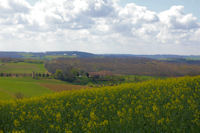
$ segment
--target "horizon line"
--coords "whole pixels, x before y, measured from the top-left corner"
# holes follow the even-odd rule
[[[154,55],[153,56],[157,55],[161,55],[176,56],[200,56],[200,54],[172,54],[168,53],[170,54],[164,54],[166,53],[162,54],[161,53],[155,54],[137,54],[123,53],[100,53],[102,54],[95,53],[84,51],[79,51],[75,50],[69,51],[65,50],[67,51],[60,51],[54,50],[56,51],[36,51],[38,52],[34,51],[0,51],[1,54],[1,52],[16,53],[41,53],[56,52],[79,52],[92,54],[97,55],[133,55],[138,56],[136,55],[146,56],[150,56]]]

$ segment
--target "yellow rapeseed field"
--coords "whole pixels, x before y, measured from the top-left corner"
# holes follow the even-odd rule
[[[19,100],[15,101],[0,101],[0,133],[6,132],[15,133],[54,133],[58,132],[63,133],[80,133],[84,132],[93,133],[144,133],[198,133],[200,130],[200,76],[195,77],[170,78],[163,80],[153,80],[140,83],[134,83],[124,84],[116,86],[93,89],[73,91],[58,93],[43,97]]]

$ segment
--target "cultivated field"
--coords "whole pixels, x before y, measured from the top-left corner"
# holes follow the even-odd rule
[[[142,133],[146,132],[165,133],[198,133],[200,130],[200,76],[192,77],[172,78],[163,80],[153,80],[140,83],[135,83],[123,84],[118,86],[74,91],[69,91],[36,98],[13,101],[0,101],[0,131],[9,132],[57,132],[78,133],[82,132],[101,133],[124,133],[135,132]]]
[[[30,77],[18,78],[4,77],[0,77],[0,100],[6,100],[20,98],[37,96],[41,96],[47,94],[55,92],[67,90],[78,89],[86,88],[85,86],[73,85],[72,85],[68,83],[53,79],[39,79],[37,80]]]
[[[34,70],[34,72],[43,73],[47,72],[47,71],[44,66],[44,64],[30,63],[19,62],[17,63],[0,63],[0,72],[7,73],[21,73],[19,74],[26,73],[32,73]]]

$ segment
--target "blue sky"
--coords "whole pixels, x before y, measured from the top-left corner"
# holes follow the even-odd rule
[[[35,52],[42,51],[82,51],[101,54],[104,53],[131,54],[164,54],[193,55],[200,55],[200,15],[199,10],[200,0],[116,0],[40,0],[40,2],[37,0],[0,0],[0,51],[31,51]]]

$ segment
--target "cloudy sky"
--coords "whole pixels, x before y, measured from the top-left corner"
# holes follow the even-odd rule
[[[169,54],[200,55],[200,1],[198,0],[168,0],[164,1],[160,0],[0,0],[0,51],[30,51],[34,52],[45,51],[82,51],[94,53],[108,53],[131,54]]]

